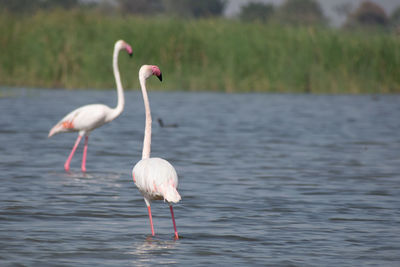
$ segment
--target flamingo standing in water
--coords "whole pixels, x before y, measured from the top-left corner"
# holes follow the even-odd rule
[[[150,205],[151,200],[162,200],[167,201],[170,207],[175,236],[175,240],[179,238],[176,226],[172,204],[180,201],[181,197],[177,191],[178,181],[177,173],[172,165],[166,160],[159,158],[150,158],[151,136],[151,123],[152,123],[150,107],[146,87],[146,81],[150,76],[155,75],[162,81],[162,75],[160,70],[157,66],[151,65],[143,65],[140,69],[139,74],[139,78],[145,106],[145,116],[146,116],[142,158],[134,167],[132,171],[133,180],[143,196],[148,209],[150,223],[152,235],[155,236]]]
[[[113,55],[113,70],[117,88],[118,100],[117,105],[114,109],[102,104],[96,104],[86,105],[76,109],[69,113],[54,126],[50,131],[48,137],[50,137],[56,134],[64,132],[74,132],[79,131],[78,136],[69,156],[64,165],[64,170],[69,171],[71,160],[83,136],[85,136],[85,141],[81,168],[82,172],[86,172],[86,159],[88,143],[88,138],[91,131],[113,120],[121,114],[124,108],[124,95],[118,67],[118,55],[120,50],[125,49],[131,57],[132,55],[132,50],[131,46],[121,39],[115,43]]]

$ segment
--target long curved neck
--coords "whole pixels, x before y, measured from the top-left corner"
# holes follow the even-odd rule
[[[117,105],[113,110],[113,111],[109,119],[110,121],[114,119],[119,116],[122,112],[124,108],[124,94],[120,76],[118,65],[118,58],[119,52],[120,50],[116,47],[114,48],[113,59],[113,70],[117,88],[117,96],[118,100]]]
[[[145,159],[150,157],[151,145],[151,128],[152,122],[150,106],[146,88],[146,81],[144,77],[143,76],[139,78],[140,80],[140,84],[142,92],[145,108],[145,117],[146,115],[145,127],[144,140],[143,144],[142,159]]]

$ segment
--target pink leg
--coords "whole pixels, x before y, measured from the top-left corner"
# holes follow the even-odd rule
[[[81,140],[82,136],[80,135],[78,135],[78,138],[77,138],[73,148],[72,149],[70,154],[64,165],[64,170],[68,172],[70,168],[70,163],[75,152],[75,151],[77,148]]]
[[[151,227],[152,236],[153,236],[155,235],[154,230],[153,224],[151,211],[151,207],[150,206],[146,206],[148,207],[149,218]]]
[[[179,238],[176,226],[174,215],[173,209],[172,205],[170,205],[170,209],[172,218],[173,225],[175,234],[175,239],[179,239]]]
[[[81,166],[82,172],[86,172],[86,160],[87,154],[88,140],[88,136],[85,136],[85,141],[83,153],[82,164]]]

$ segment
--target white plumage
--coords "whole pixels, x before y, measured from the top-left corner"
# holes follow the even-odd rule
[[[99,127],[112,120],[112,109],[105,105],[101,104],[92,104],[83,106],[74,110],[68,114],[63,118],[51,129],[49,133],[49,137],[59,133],[68,132],[74,132],[78,131],[83,133],[81,135],[88,133],[93,130]]]
[[[161,158],[147,158],[139,161],[134,167],[132,173],[136,185],[147,201],[152,200],[164,200],[168,202],[175,203],[179,202],[181,199],[181,197],[176,189],[178,185],[178,179],[177,174],[173,166],[167,161]]]

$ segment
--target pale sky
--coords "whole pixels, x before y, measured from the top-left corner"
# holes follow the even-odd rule
[[[329,18],[332,25],[336,26],[340,26],[344,22],[346,18],[342,16],[339,16],[335,10],[336,6],[346,3],[350,3],[353,9],[357,8],[364,0],[317,0],[321,6],[325,16]],[[225,12],[226,16],[233,16],[237,15],[240,11],[240,7],[245,4],[249,2],[256,2],[271,3],[277,6],[283,3],[285,0],[229,0]],[[396,7],[400,6],[400,0],[369,0],[376,3],[384,9],[389,16]]]

